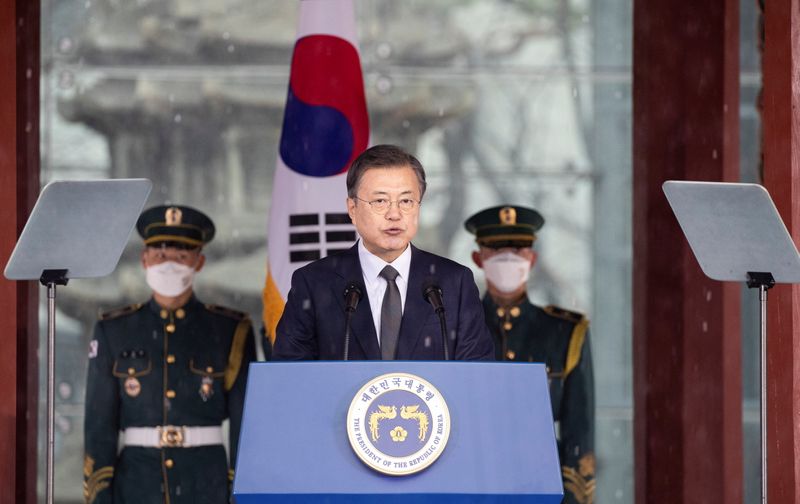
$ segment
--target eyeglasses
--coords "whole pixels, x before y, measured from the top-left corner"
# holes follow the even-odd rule
[[[398,209],[403,213],[410,213],[421,204],[421,202],[410,198],[402,198],[396,201],[392,201],[386,198],[379,198],[372,200],[365,200],[354,196],[353,199],[365,202],[369,204],[372,210],[376,213],[383,213],[387,211],[391,208],[392,204],[396,204]]]

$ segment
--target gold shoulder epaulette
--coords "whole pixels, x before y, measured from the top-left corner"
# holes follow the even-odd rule
[[[576,368],[579,363],[589,324],[589,320],[581,313],[568,310],[553,305],[549,305],[543,309],[550,316],[571,322],[575,324],[571,332],[567,357],[564,370],[564,379]]]
[[[100,314],[99,317],[100,320],[109,320],[117,318],[126,315],[131,314],[139,310],[143,306],[140,302],[135,304],[129,305],[124,307],[111,310]]]
[[[242,362],[245,350],[245,346],[248,341],[248,336],[251,331],[251,322],[249,318],[245,317],[239,321],[235,330],[224,377],[224,387],[226,391],[230,391],[233,387],[235,383],[243,363]]]
[[[248,314],[243,312],[232,309],[223,306],[207,304],[204,306],[207,310],[217,314],[229,317],[234,319],[238,321],[248,318]]]
[[[547,314],[554,317],[570,321],[577,324],[584,320],[585,316],[581,313],[572,311],[553,305],[549,305],[544,308],[544,310]]]

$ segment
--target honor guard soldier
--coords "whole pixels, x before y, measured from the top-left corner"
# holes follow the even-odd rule
[[[160,206],[143,211],[136,225],[145,245],[141,254],[146,280],[153,293],[151,300],[102,314],[90,343],[85,419],[84,495],[86,503],[159,503],[228,504],[240,428],[248,366],[255,358],[255,342],[250,320],[244,313],[203,303],[193,294],[193,279],[206,262],[201,248],[214,237],[214,224],[205,214],[187,206]],[[224,447],[222,421],[229,417],[229,460]]]
[[[465,222],[466,230],[475,235],[479,250],[472,253],[473,261],[484,270],[487,284],[487,292],[483,299],[486,320],[494,337],[497,360],[544,363],[547,370],[565,493],[564,503],[591,504],[595,495],[594,417],[593,375],[589,341],[588,320],[581,314],[553,306],[541,307],[532,304],[527,297],[528,277],[538,255],[532,248],[538,230],[544,225],[544,218],[533,209],[517,206],[498,206],[476,213]]]

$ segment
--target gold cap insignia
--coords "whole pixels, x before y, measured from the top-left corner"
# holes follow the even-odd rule
[[[503,207],[499,212],[499,216],[501,224],[506,225],[515,225],[517,218],[517,214],[515,209],[511,207]]]
[[[176,225],[180,225],[182,220],[182,212],[179,208],[175,207],[171,207],[166,210],[165,215],[165,221],[168,226]]]

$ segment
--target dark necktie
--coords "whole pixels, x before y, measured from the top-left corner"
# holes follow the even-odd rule
[[[392,266],[388,265],[379,273],[387,282],[387,286],[383,300],[381,312],[380,335],[380,341],[382,360],[394,360],[395,356],[402,316],[402,304],[399,290],[395,280],[399,274]]]

